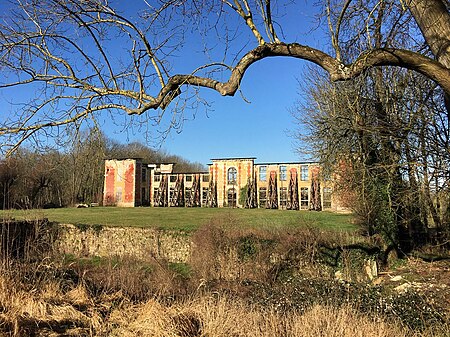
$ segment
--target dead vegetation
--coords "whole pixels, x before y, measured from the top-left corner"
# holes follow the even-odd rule
[[[410,288],[403,294],[397,294],[389,281],[371,282],[353,279],[350,269],[361,267],[358,263],[352,266],[348,256],[342,253],[344,245],[363,245],[356,240],[345,236],[321,232],[312,228],[292,231],[274,231],[242,230],[226,221],[215,221],[200,229],[194,236],[195,249],[189,264],[174,264],[158,260],[137,261],[131,258],[77,258],[69,256],[37,259],[30,257],[19,259],[4,256],[0,269],[0,336],[180,336],[184,337],[205,336],[373,336],[447,336],[450,330],[447,313],[449,307],[445,296],[437,298]],[[382,276],[387,279],[392,273],[403,270],[408,266],[408,274],[403,274],[408,281],[417,283],[426,268],[422,265],[415,275],[412,270],[418,263],[404,262],[394,271],[385,271]],[[449,270],[441,260],[439,272],[435,267],[426,269],[435,271],[435,280],[448,279]],[[335,271],[338,267],[348,279],[335,279]],[[427,282],[431,282],[432,276],[427,272]]]

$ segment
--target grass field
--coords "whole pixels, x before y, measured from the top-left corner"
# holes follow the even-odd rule
[[[129,208],[107,207],[94,207],[92,208],[68,208],[37,210],[16,210],[0,211],[2,218],[28,219],[47,218],[51,221],[74,224],[99,224],[107,226],[123,226],[150,227],[191,231],[208,222],[226,220],[225,223],[245,227],[273,228],[311,226],[332,230],[349,231],[356,229],[351,215],[328,212],[293,211],[257,209],[204,208]]]

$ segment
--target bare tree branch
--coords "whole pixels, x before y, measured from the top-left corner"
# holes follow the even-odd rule
[[[300,45],[296,43],[288,44],[281,43],[277,44],[269,44],[265,43],[246,54],[233,69],[228,82],[221,82],[208,78],[191,75],[176,75],[171,77],[168,83],[153,100],[141,109],[133,113],[140,114],[150,109],[155,109],[159,107],[165,108],[182,85],[191,85],[214,89],[224,96],[234,96],[246,71],[250,65],[265,58],[279,56],[298,58],[312,62],[320,66],[328,72],[332,81],[340,81],[352,79],[374,66],[398,66],[417,71],[437,82],[445,90],[450,92],[450,70],[438,62],[432,59],[407,50],[385,49],[374,49],[361,56],[351,64],[345,65],[329,55],[319,50],[306,46]]]
[[[279,9],[286,4],[267,0],[174,0],[158,2],[147,2],[147,7],[141,10],[139,19],[134,19],[112,7],[107,0],[11,0],[12,10],[4,13],[0,26],[0,89],[21,88],[21,92],[33,93],[27,102],[14,102],[18,108],[0,121],[0,135],[4,140],[2,144],[20,144],[33,132],[33,138],[40,130],[56,128],[100,115],[102,111],[115,115],[143,115],[155,124],[169,120],[168,128],[181,126],[184,114],[180,110],[195,107],[205,102],[197,96],[200,88],[212,89],[224,96],[233,96],[239,89],[248,67],[268,57],[285,57],[301,59],[317,64],[327,72],[331,81],[343,81],[355,78],[372,67],[394,66],[414,70],[435,81],[450,96],[450,16],[444,2],[439,0],[391,0],[359,2],[348,0],[323,0],[327,13],[331,42],[335,55],[301,43],[301,37],[292,43],[280,39],[273,25],[278,22]],[[202,39],[211,32],[220,40],[215,46],[205,46],[203,51],[216,57],[193,67],[193,71],[177,68],[190,50],[183,49],[187,34],[199,34]],[[407,48],[399,49],[392,36],[373,44],[376,31],[383,31],[389,24],[393,31],[399,28],[410,43]],[[404,17],[414,18],[423,35],[423,39],[408,30],[407,24],[415,22]],[[224,56],[217,61],[217,51]],[[422,47],[425,40],[431,49]]]
[[[245,8],[246,6],[246,10],[245,12],[242,6],[241,2],[241,0],[234,0],[234,6],[231,2],[224,0],[224,2],[239,14],[244,20],[246,24],[250,29],[255,36],[257,40],[259,45],[261,45],[265,43],[265,42],[262,36],[256,26],[253,20],[253,14],[251,10],[247,0],[242,0],[244,4]]]

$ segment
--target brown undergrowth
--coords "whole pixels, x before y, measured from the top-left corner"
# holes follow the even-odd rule
[[[197,231],[192,238],[195,245],[191,261],[186,264],[175,264],[159,260],[137,261],[130,257],[112,258],[86,258],[64,257],[16,259],[5,257],[0,267],[0,336],[187,336],[248,336],[447,336],[450,330],[445,316],[440,313],[444,308],[414,293],[398,296],[381,286],[355,280],[335,279],[335,269],[340,268],[348,277],[353,275],[344,270],[354,268],[342,252],[344,246],[363,245],[359,240],[343,234],[331,234],[311,228],[289,231],[241,230],[238,225],[228,219],[213,222]]]
[[[300,274],[304,276],[316,278],[327,278],[334,275],[335,271],[339,269],[350,279],[353,270],[359,267],[363,268],[364,258],[378,259],[377,255],[367,252],[373,245],[367,238],[359,237],[347,232],[325,231],[309,226],[305,226],[301,228],[261,229],[243,229],[235,219],[217,219],[203,226],[193,234],[192,239],[194,246],[193,252],[189,263],[199,279],[208,280],[249,280],[267,283],[274,282],[281,278]],[[354,252],[359,252],[360,256],[356,258]],[[361,272],[359,276],[365,276]]]

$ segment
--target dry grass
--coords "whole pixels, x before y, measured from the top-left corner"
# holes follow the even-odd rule
[[[382,337],[393,337],[412,336],[412,331],[406,331],[396,324],[387,323],[378,317],[371,317],[358,314],[354,309],[347,307],[338,308],[316,305],[303,314],[293,313],[283,315],[270,310],[263,310],[253,307],[240,300],[223,297],[216,298],[208,297],[201,297],[194,300],[184,303],[166,307],[157,302],[152,300],[139,307],[135,308],[133,317],[117,313],[110,323],[115,323],[121,326],[111,332],[111,336],[135,337],[140,336],[168,337],[181,336],[203,336],[226,337],[234,336],[247,337],[271,337],[275,336],[310,337],[355,337],[359,336]]]
[[[50,283],[41,290],[33,289],[27,291],[16,284],[16,281],[2,275],[0,278],[1,289],[0,302],[1,313],[0,314],[0,330],[6,335],[18,336],[49,335],[56,334],[63,331],[68,335],[74,335],[88,336],[87,332],[100,327],[100,316],[94,312],[89,313],[79,310],[80,302],[84,302],[87,299],[79,296],[84,290],[76,289],[65,296],[59,290],[57,285]],[[93,302],[88,299],[89,305]]]
[[[197,337],[328,336],[381,336],[413,336],[438,337],[450,335],[450,326],[441,325],[438,330],[413,331],[394,319],[378,315],[355,304],[352,308],[336,294],[334,302],[330,286],[334,281],[337,291],[342,291],[343,285],[330,279],[329,270],[320,265],[322,246],[338,246],[349,242],[349,238],[323,232],[314,228],[294,229],[288,231],[243,229],[228,219],[226,223],[218,222],[202,227],[193,237],[196,245],[187,276],[163,260],[136,261],[130,257],[106,259],[63,259],[17,260],[6,258],[0,264],[0,337],[53,336],[78,336],[101,337],[114,336]],[[289,302],[309,302],[304,305],[288,307]],[[311,298],[327,297],[331,301],[316,301]]]
[[[207,291],[197,291],[190,295],[177,298],[148,296],[146,300],[133,301],[121,291],[113,292],[109,289],[94,295],[86,280],[80,279],[78,283],[68,282],[62,278],[54,278],[56,272],[47,266],[47,277],[41,275],[36,284],[27,278],[31,274],[23,269],[17,269],[17,265],[2,265],[0,276],[0,336],[117,336],[132,337],[136,336],[169,337],[229,337],[290,336],[294,337],[311,336],[343,337],[350,336],[397,336],[425,336],[429,337],[446,336],[450,330],[447,326],[440,333],[431,331],[414,334],[411,330],[391,321],[386,321],[379,316],[363,314],[348,306],[314,305],[303,312],[277,310],[273,307],[250,304],[247,300],[234,295]]]

